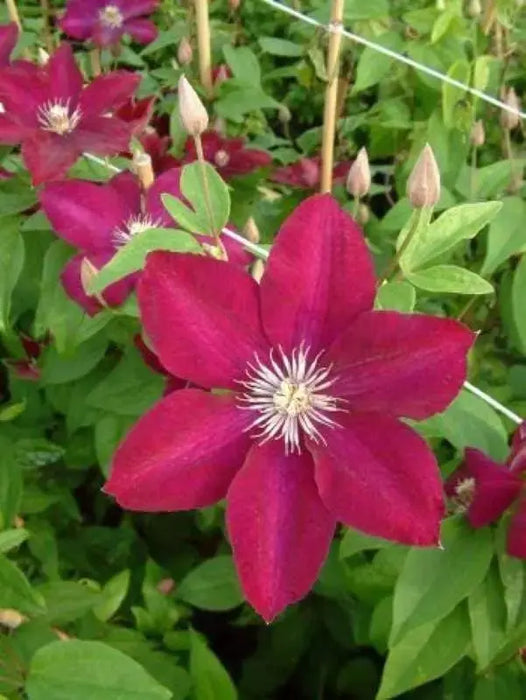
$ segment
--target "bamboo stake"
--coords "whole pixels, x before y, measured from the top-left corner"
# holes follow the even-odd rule
[[[51,31],[50,20],[50,15],[49,0],[40,0],[43,18],[44,28],[44,34],[46,46],[47,50],[50,55],[53,53],[54,49],[53,39]]]
[[[339,61],[340,50],[342,35],[341,31],[343,18],[344,0],[332,0],[331,11],[331,25],[332,30],[329,39],[327,66],[328,81],[325,94],[324,116],[322,146],[321,193],[330,192],[332,187],[332,176],[334,156],[334,143],[336,127]]]
[[[209,17],[208,0],[195,0],[199,61],[200,79],[201,83],[210,98],[213,93],[213,87],[211,63],[210,32]]]
[[[6,0],[7,9],[10,19],[17,24],[19,30],[22,30],[22,26],[15,0]]]

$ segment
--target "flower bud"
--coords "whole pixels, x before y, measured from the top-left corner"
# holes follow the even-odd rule
[[[418,158],[409,177],[407,185],[407,193],[411,204],[414,208],[431,207],[435,206],[440,199],[441,189],[440,172],[432,149],[430,145],[426,144]]]
[[[505,110],[501,110],[500,121],[501,125],[504,129],[511,130],[517,127],[520,122],[520,114]],[[520,101],[513,87],[510,87],[506,94],[505,100],[506,105],[516,112],[520,111],[521,105]]]
[[[285,104],[281,104],[278,111],[278,117],[279,121],[285,124],[291,121],[291,113],[289,109]]]
[[[152,164],[152,160],[149,154],[140,151],[136,151],[133,156],[133,168],[144,192],[149,189],[153,183],[155,178]]]
[[[170,594],[175,588],[175,583],[174,579],[170,578],[164,578],[159,581],[156,587],[158,592],[166,596]]]
[[[467,8],[467,15],[474,19],[478,18],[482,12],[482,8],[480,0],[469,0]]]
[[[178,85],[179,105],[179,109],[182,123],[188,134],[195,137],[200,135],[208,128],[208,114],[202,102],[194,89],[190,84],[184,75],[180,77]]]
[[[43,67],[47,65],[49,61],[50,57],[49,53],[44,49],[41,47],[39,47],[37,52],[38,56],[37,55],[38,64]]]
[[[259,243],[260,239],[260,235],[259,230],[255,221],[253,217],[249,217],[245,224],[243,229],[243,233],[246,239],[255,244]]]
[[[354,198],[358,199],[364,197],[370,191],[371,183],[371,175],[368,158],[367,150],[363,147],[359,152],[349,171],[346,184],[347,190]]]
[[[188,65],[192,60],[193,56],[193,52],[192,47],[187,37],[186,36],[181,39],[178,48],[177,55],[177,59],[180,65]]]
[[[219,149],[216,153],[214,157],[214,161],[217,167],[221,168],[227,166],[230,160],[230,156],[228,152],[223,149]]]
[[[0,626],[2,626],[12,630],[17,629],[23,622],[27,621],[28,618],[16,610],[14,609],[6,608],[4,609],[0,609]]]
[[[485,133],[484,126],[482,120],[478,120],[473,124],[470,136],[470,141],[473,146],[478,147],[484,145],[485,141]]]
[[[93,296],[90,290],[92,280],[93,280],[99,271],[88,258],[84,257],[82,260],[80,267],[80,273],[81,283],[84,293],[89,296]]]

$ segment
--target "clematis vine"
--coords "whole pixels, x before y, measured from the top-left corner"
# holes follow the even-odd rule
[[[368,533],[399,542],[425,546],[437,545],[443,508],[442,487],[435,458],[423,439],[399,418],[423,419],[446,408],[458,393],[466,374],[466,356],[475,336],[458,322],[429,316],[374,310],[375,280],[371,258],[359,228],[329,194],[307,198],[285,222],[276,238],[260,285],[240,268],[203,256],[155,252],[150,254],[137,291],[144,330],[165,370],[203,388],[177,390],[161,400],[135,426],[117,450],[105,489],[123,508],[144,511],[174,511],[206,507],[226,497],[228,531],[240,580],[247,600],[268,621],[310,591],[325,558],[338,521]]]
[[[269,154],[258,149],[246,148],[243,138],[226,138],[214,131],[208,131],[201,136],[204,158],[213,165],[224,179],[228,180],[233,177],[245,175],[263,167],[269,166],[272,160]],[[194,139],[190,138],[186,141],[183,163],[189,163],[197,160],[197,154]]]
[[[293,164],[276,169],[272,174],[270,179],[275,182],[304,189],[316,189],[319,187],[321,174],[321,157],[302,157]],[[341,183],[345,182],[351,163],[349,162],[342,162],[336,164],[333,171],[333,179],[335,183]]]
[[[75,62],[71,48],[65,43],[54,53],[45,67],[27,71],[24,62],[20,65],[14,64],[0,72],[0,99],[6,111],[0,115],[0,143],[22,146],[22,156],[35,185],[54,179],[60,179],[85,151],[103,156],[116,154],[127,149],[132,131],[131,125],[107,114],[131,97],[139,82],[140,77],[126,71],[114,71],[98,78],[84,88],[82,75]]]
[[[526,485],[524,481],[524,475],[526,471],[526,422],[520,425],[514,435],[511,450],[506,463],[502,464],[493,460],[478,449],[470,448],[465,450],[463,463],[447,480],[445,489],[455,512],[465,512],[469,523],[475,528],[484,527],[497,520],[511,508],[512,513],[507,539],[507,552],[514,557],[526,559]]]
[[[158,4],[158,0],[68,0],[65,13],[60,22],[61,29],[68,35],[73,38],[84,41],[89,39],[97,46],[105,48],[117,45],[125,34],[130,35],[132,39],[141,44],[146,44],[154,41],[158,33],[155,24],[145,17],[154,11]]]

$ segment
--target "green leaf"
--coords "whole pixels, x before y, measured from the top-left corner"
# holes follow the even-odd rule
[[[494,289],[492,285],[477,274],[463,268],[452,265],[438,265],[433,267],[414,272],[406,273],[407,279],[415,286],[426,291],[440,293],[451,293],[476,295],[493,293]]]
[[[223,44],[223,53],[228,64],[235,78],[249,85],[260,85],[261,81],[261,72],[258,60],[256,56],[252,50],[246,46],[234,47],[229,44]]]
[[[0,532],[0,553],[5,553],[17,547],[29,538],[30,534],[29,531],[23,528],[17,528],[15,529],[11,529]]]
[[[192,629],[190,635],[191,646],[190,655],[190,671],[194,686],[194,700],[237,700],[237,693],[234,685],[229,675],[217,657],[206,645],[200,636]]]
[[[524,312],[524,301],[526,298],[526,255],[523,255],[514,273],[511,291],[511,307],[513,324],[517,333],[517,337],[522,350],[526,350],[526,315]]]
[[[497,565],[495,562],[490,568],[486,577],[471,594],[468,599],[468,607],[471,625],[473,644],[478,672],[487,667],[499,651],[506,638],[506,608],[504,600],[504,592],[499,576]]]
[[[363,91],[380,82],[389,72],[393,65],[393,59],[371,48],[367,47],[361,53],[356,70],[356,76],[352,91],[354,94]],[[398,51],[402,48],[402,43],[399,35],[395,32],[388,32],[375,38],[374,40],[387,48]]]
[[[227,186],[214,168],[209,163],[193,163],[183,167],[181,179],[181,191],[183,196],[190,204],[201,220],[206,222],[206,228],[199,232],[211,234],[220,232],[227,223],[230,215],[230,196]],[[203,181],[206,180],[206,187]]]
[[[261,37],[257,40],[263,51],[272,55],[287,57],[297,57],[303,55],[304,49],[302,45],[284,39],[272,37]]]
[[[483,91],[487,89],[490,77],[491,64],[496,62],[496,60],[493,56],[487,55],[481,55],[476,58],[474,63],[473,78],[473,87],[478,90]]]
[[[508,632],[513,629],[519,620],[519,615],[523,599],[526,594],[526,574],[524,562],[503,552],[499,556],[498,560],[501,580],[504,590],[504,599],[507,613],[506,628]]]
[[[94,607],[94,613],[97,618],[104,622],[110,619],[117,611],[124,600],[128,591],[130,580],[130,570],[123,570],[111,578],[104,586],[101,592],[101,601]]]
[[[91,641],[70,640],[66,643],[60,641],[49,644],[38,650],[31,663],[26,688],[29,700],[71,700],[75,698],[86,700],[167,700],[173,695],[155,680],[136,662],[121,652],[101,642]]]
[[[381,686],[376,700],[386,700],[443,675],[451,668],[467,653],[471,640],[469,622],[465,607],[461,604],[438,623],[430,622],[410,630],[390,649],[384,669]]]
[[[198,252],[200,247],[193,237],[186,232],[182,231],[162,228],[153,228],[134,237],[117,251],[113,257],[95,276],[91,282],[90,287],[91,294],[99,294],[111,284],[143,268],[148,254],[155,250],[162,250],[176,252]]]
[[[393,543],[383,539],[367,535],[357,530],[349,528],[345,533],[341,541],[339,553],[340,558],[347,558],[355,554],[363,551],[381,549],[386,547],[393,546]]]
[[[443,117],[445,125],[449,128],[457,126],[459,114],[458,109],[459,103],[462,104],[466,95],[466,91],[445,82],[442,85],[442,99]],[[464,84],[469,84],[471,71],[469,62],[465,60],[458,60],[448,69],[447,76]]]
[[[523,224],[526,217],[526,204],[520,197],[507,197],[502,201],[503,206],[489,226],[488,241],[485,260],[482,267],[481,274],[488,275],[492,273],[512,255],[526,251],[526,229]]]
[[[11,296],[22,270],[25,256],[23,239],[19,231],[19,223],[17,219],[2,219],[2,223],[0,233],[0,332],[4,331],[8,328],[11,303]]]
[[[493,539],[491,531],[487,528],[474,530],[459,519],[451,518],[442,524],[442,541],[443,549],[412,549],[408,554],[394,592],[393,615],[393,624],[391,636],[391,645],[396,643],[410,630],[441,619],[447,615],[479,585],[488,570],[493,552]]]
[[[31,615],[37,615],[45,612],[45,606],[44,601],[41,595],[33,589],[27,579],[17,566],[2,555],[0,555],[0,608],[13,608],[24,614]]]
[[[106,351],[108,341],[104,334],[99,333],[66,353],[59,353],[55,345],[51,345],[43,352],[42,367],[42,384],[47,385],[53,385],[67,383],[86,375],[100,362]]]
[[[199,565],[183,578],[177,589],[178,598],[198,608],[206,610],[229,610],[241,604],[243,599],[234,565],[231,556],[218,556]]]
[[[0,216],[5,217],[26,211],[37,203],[36,190],[28,185],[30,184],[16,176],[0,182]],[[2,220],[2,226],[6,223]]]
[[[65,624],[81,618],[96,605],[100,602],[100,593],[87,585],[73,581],[55,581],[40,585],[37,590],[42,596],[46,604],[47,609],[46,618],[50,624]]]
[[[385,282],[378,290],[375,302],[376,308],[383,310],[394,310],[403,313],[411,313],[414,309],[416,301],[416,293],[414,287],[409,283],[402,281]]]
[[[13,445],[6,437],[0,437],[0,530],[11,527],[12,523],[19,510],[22,496],[23,484],[21,469],[15,458],[15,450]]]

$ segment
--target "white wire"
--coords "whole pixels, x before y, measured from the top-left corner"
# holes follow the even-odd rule
[[[526,112],[521,111],[486,93],[463,83],[443,73],[416,61],[403,54],[397,52],[345,29],[339,25],[326,25],[319,21],[281,3],[276,0],[259,0],[264,3],[299,20],[331,33],[337,31],[354,42],[365,46],[407,65],[436,79],[469,93],[488,103],[522,118],[526,118]]]
[[[523,421],[522,418],[501,404],[493,398],[466,380],[464,383],[464,388],[473,394],[484,400],[487,403],[515,423],[520,425]]]

